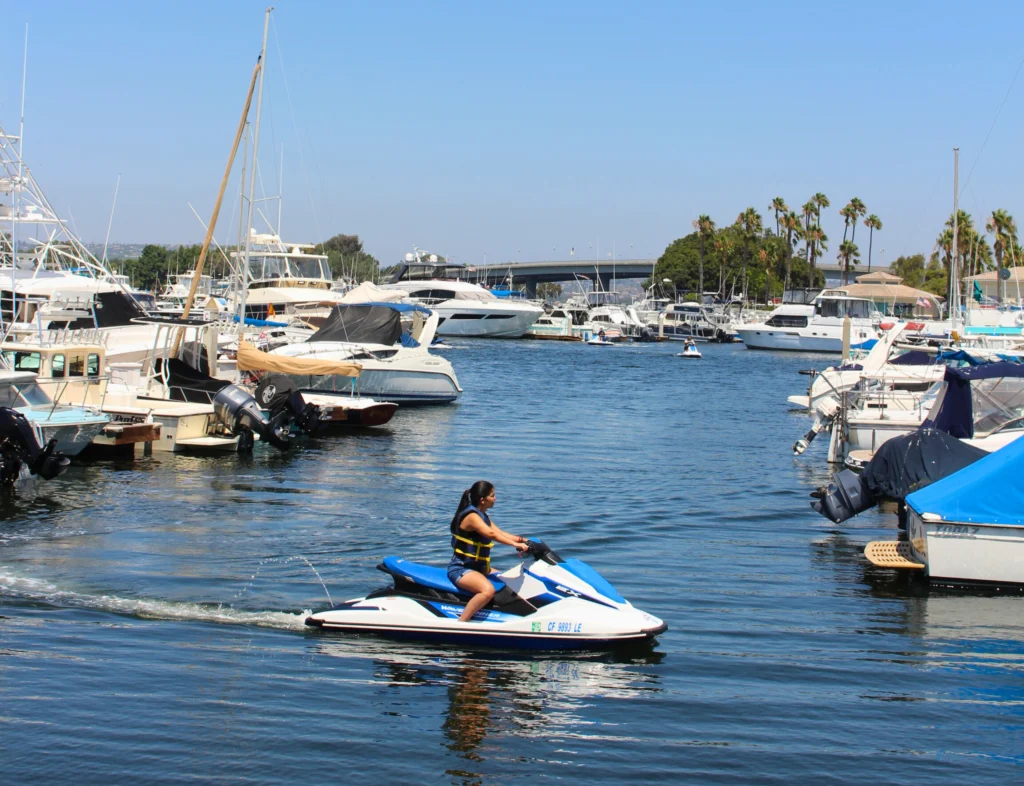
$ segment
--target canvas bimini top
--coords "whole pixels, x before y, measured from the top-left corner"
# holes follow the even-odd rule
[[[943,521],[967,523],[1024,526],[1024,485],[1020,482],[1024,469],[1024,438],[1020,438],[959,471],[906,497],[906,504],[923,518],[937,516]]]

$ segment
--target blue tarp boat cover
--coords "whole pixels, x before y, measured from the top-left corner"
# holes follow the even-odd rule
[[[968,523],[1024,525],[1024,438],[1021,438],[951,475],[907,496],[906,504],[920,515],[931,514],[940,516],[944,521]]]

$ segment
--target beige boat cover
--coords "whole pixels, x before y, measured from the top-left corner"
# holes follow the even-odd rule
[[[408,294],[401,290],[389,290],[378,287],[370,282],[363,282],[342,296],[341,302],[347,304],[357,304],[371,302],[409,302]]]
[[[275,355],[261,351],[246,341],[240,340],[237,356],[237,369],[245,371],[272,371],[288,374],[311,375],[337,375],[357,378],[360,374],[362,366],[358,363],[310,358],[298,358]]]

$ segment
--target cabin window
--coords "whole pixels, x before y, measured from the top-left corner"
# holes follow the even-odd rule
[[[808,319],[806,316],[789,315],[781,314],[775,314],[766,321],[766,325],[774,327],[784,327],[803,328],[807,327]]]
[[[88,354],[86,374],[90,377],[95,377],[99,376],[99,355],[95,353]]]
[[[73,377],[80,377],[84,376],[85,364],[85,358],[82,356],[72,356],[69,362],[68,376]]]
[[[41,356],[39,352],[23,351],[6,351],[3,353],[5,362],[16,371],[29,371],[39,373],[41,362]]]
[[[57,354],[53,356],[51,364],[51,376],[55,378],[63,378],[65,375],[65,356],[62,354]]]

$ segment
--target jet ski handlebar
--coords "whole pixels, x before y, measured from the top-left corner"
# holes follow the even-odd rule
[[[530,556],[537,560],[547,562],[548,564],[555,565],[564,561],[546,544],[542,541],[532,540],[528,540],[525,554]]]

